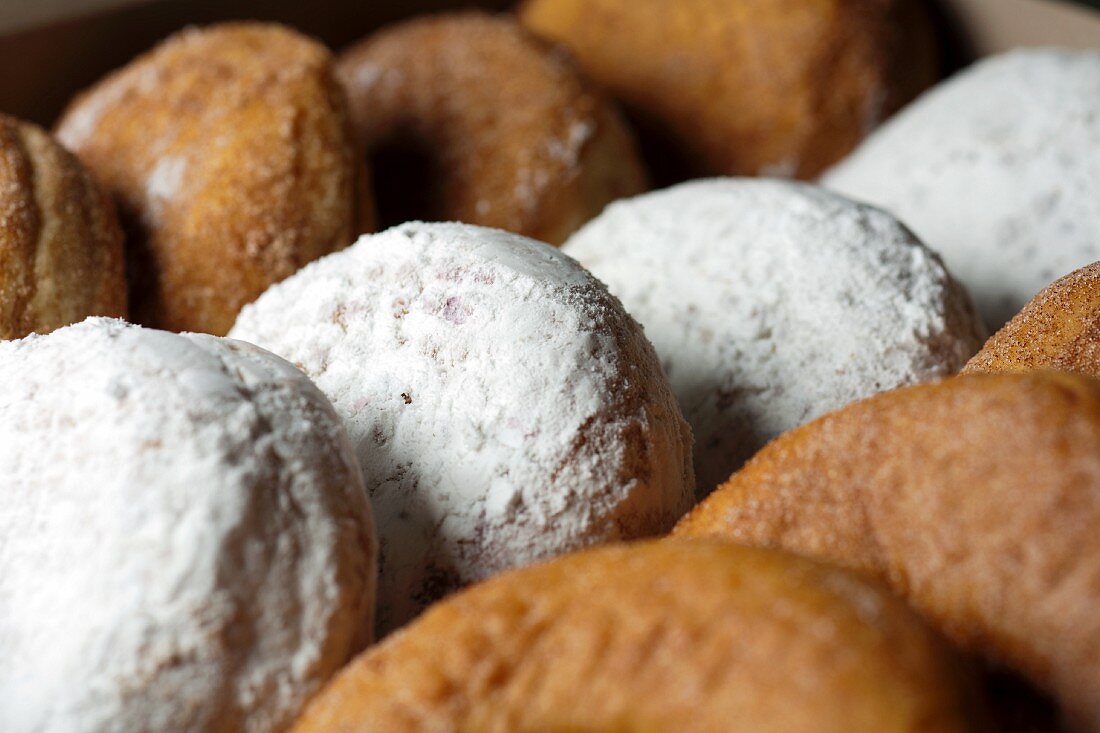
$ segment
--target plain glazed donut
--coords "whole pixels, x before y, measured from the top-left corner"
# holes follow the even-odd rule
[[[1052,696],[1079,730],[1096,730],[1100,720],[1100,524],[1100,383],[1083,376],[1036,371],[1028,374],[968,375],[879,395],[830,414],[773,442],[676,526],[676,537],[719,537],[751,545],[781,548],[880,576],[963,649],[1015,671]]]
[[[362,197],[363,171],[357,168],[343,90],[336,80],[332,56],[323,46],[282,26],[256,23],[233,23],[182,31],[103,80],[73,102],[58,124],[57,137],[89,166],[116,199],[127,235],[133,315],[136,322],[161,328],[225,334],[240,307],[311,260],[348,245],[361,228],[372,228],[371,206]]]
[[[125,317],[127,310],[127,293],[121,232],[112,203],[89,172],[39,127],[0,114],[0,339],[20,338],[33,332],[45,333],[93,315]]]
[[[964,368],[963,372],[983,372],[1026,371],[1045,368],[1074,372],[1100,378],[1100,263],[1094,263],[1063,277],[1039,293],[972,358]]]
[[[311,702],[293,733],[450,731],[456,733],[539,733],[547,731],[722,733],[741,731],[797,733],[850,733],[854,731],[943,733],[978,730],[979,713],[972,707],[967,676],[939,636],[927,629],[906,605],[876,584],[835,568],[782,553],[709,542],[664,541],[591,550],[493,578],[433,607],[411,626],[358,657]]]
[[[666,169],[671,150],[684,159],[685,170],[659,170],[667,176],[778,174],[810,179],[849,152],[874,125],[933,81],[935,64],[931,30],[920,0],[642,0],[527,0],[520,8],[521,22],[540,36],[565,45],[575,54],[582,69],[626,105],[656,145],[648,150],[655,170]]]
[[[557,245],[610,201],[643,191],[646,180],[630,134],[609,101],[579,77],[569,57],[552,51],[508,18],[470,12],[416,19],[381,31],[343,53],[338,69],[347,88],[358,140],[369,152],[377,169],[380,216],[387,225],[412,220],[459,221],[505,229]]]

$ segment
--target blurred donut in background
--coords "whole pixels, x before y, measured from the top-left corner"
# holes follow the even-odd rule
[[[640,0],[526,0],[520,7],[519,19],[537,35],[568,47],[586,73],[625,105],[645,137],[647,158],[661,184],[703,175],[774,175],[811,179],[851,150],[877,124],[935,80],[937,63],[931,24],[922,0]]]
[[[350,244],[359,229],[373,227],[370,203],[363,197],[364,176],[354,155],[344,93],[336,79],[331,53],[317,42],[274,23],[233,23],[181,31],[77,97],[57,125],[57,137],[93,170],[117,202],[127,236],[132,313],[135,322],[166,329],[226,333],[240,307],[311,260]]]
[[[103,189],[79,161],[37,126],[0,114],[0,339],[20,338],[33,332],[46,333],[94,315],[124,317],[127,313],[127,287],[125,278],[122,233],[113,206]]]
[[[580,77],[571,59],[534,38],[509,17],[468,12],[418,18],[380,31],[341,54],[339,72],[348,90],[358,143],[365,148],[377,172],[380,217],[385,226],[414,220],[459,221],[503,229],[559,245],[568,235],[614,200],[643,191],[647,181],[631,134],[605,96]]]

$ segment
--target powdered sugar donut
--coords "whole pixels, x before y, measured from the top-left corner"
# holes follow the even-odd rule
[[[822,178],[827,187],[890,209],[938,252],[971,293],[989,326],[999,327],[1053,280],[1100,258],[1100,154],[1100,52],[1043,49],[1015,51],[979,63],[925,95],[868,139],[854,154]]]
[[[599,282],[554,248],[513,234],[467,225],[413,223],[362,239],[347,251],[324,258],[269,291],[241,313],[232,335],[260,344],[297,363],[333,401],[354,440],[381,537],[379,628],[391,629],[446,592],[502,569],[604,541],[662,533],[691,504],[690,434],[651,347],[636,324]]]
[[[7,733],[89,733],[162,731],[271,733],[285,729],[315,689],[368,640],[374,587],[374,540],[369,508],[346,433],[325,397],[289,364],[249,345],[203,335],[178,335],[142,329],[109,319],[92,319],[47,335],[0,343],[0,606],[0,728]]]
[[[879,391],[955,372],[982,343],[982,329],[964,291],[954,282],[939,259],[889,215],[804,184],[747,179],[718,179],[693,182],[614,204],[569,240],[564,250],[594,272],[646,327],[695,434],[695,469],[701,494],[709,491],[769,439],[820,414]]]

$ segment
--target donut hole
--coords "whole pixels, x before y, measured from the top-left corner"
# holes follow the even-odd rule
[[[663,188],[696,178],[701,170],[705,170],[705,164],[697,156],[693,156],[683,141],[683,137],[653,114],[648,114],[637,106],[624,105],[624,112],[628,120],[633,126],[638,143],[639,152],[648,171],[654,188]]]
[[[985,694],[994,717],[995,729],[1007,733],[1056,733],[1070,730],[1054,701],[1046,694],[1017,674],[1007,669],[990,667],[985,674]]]
[[[409,221],[446,221],[443,184],[447,170],[444,162],[423,137],[404,130],[386,137],[373,146],[368,155],[376,186],[375,194],[378,211],[379,231]]]

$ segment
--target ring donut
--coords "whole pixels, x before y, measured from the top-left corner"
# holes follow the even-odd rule
[[[720,543],[664,541],[591,550],[501,575],[436,605],[411,625],[357,658],[312,701],[293,733],[463,731],[499,732],[596,731],[705,733],[735,730],[829,733],[859,731],[943,733],[973,731],[981,710],[972,704],[966,672],[943,643],[904,604],[876,584],[838,569],[786,554]]]
[[[1100,262],[1079,269],[1058,280],[1038,294],[967,363],[963,372],[1011,372],[1047,368],[1079,373],[1100,378]]]
[[[780,548],[878,575],[964,649],[1017,672],[1053,698],[1065,716],[1081,730],[1096,730],[1100,719],[1100,531],[1100,383],[1082,376],[1049,372],[1023,374],[969,375],[886,393],[844,408],[777,439],[678,524],[673,534],[682,537],[718,537],[752,545]]]
[[[850,151],[878,122],[912,98],[935,78],[934,42],[923,2],[911,0],[819,0],[815,2],[760,0],[526,0],[519,9],[521,22],[541,37],[563,44],[575,55],[583,71],[625,104],[645,134],[650,162],[662,181],[707,175],[782,175],[810,179]]]
[[[127,235],[134,321],[157,328],[225,334],[240,308],[272,285],[317,258],[351,243],[359,227],[371,227],[371,206],[362,196],[364,171],[357,169],[344,95],[335,76],[332,54],[317,42],[279,25],[258,23],[230,23],[179,32],[76,98],[58,124],[57,137],[92,169],[118,203]]]
[[[570,59],[533,38],[509,18],[466,12],[417,19],[386,29],[349,49],[340,57],[339,72],[349,93],[352,115],[360,144],[369,151],[377,177],[380,215],[387,226],[411,220],[458,221],[504,229],[557,245],[611,201],[644,191],[645,179],[631,136],[613,106],[579,77]]]
[[[125,317],[127,312],[127,290],[124,268],[122,233],[111,202],[89,172],[39,127],[0,114],[0,339],[18,339],[33,332],[46,333],[93,315]]]

